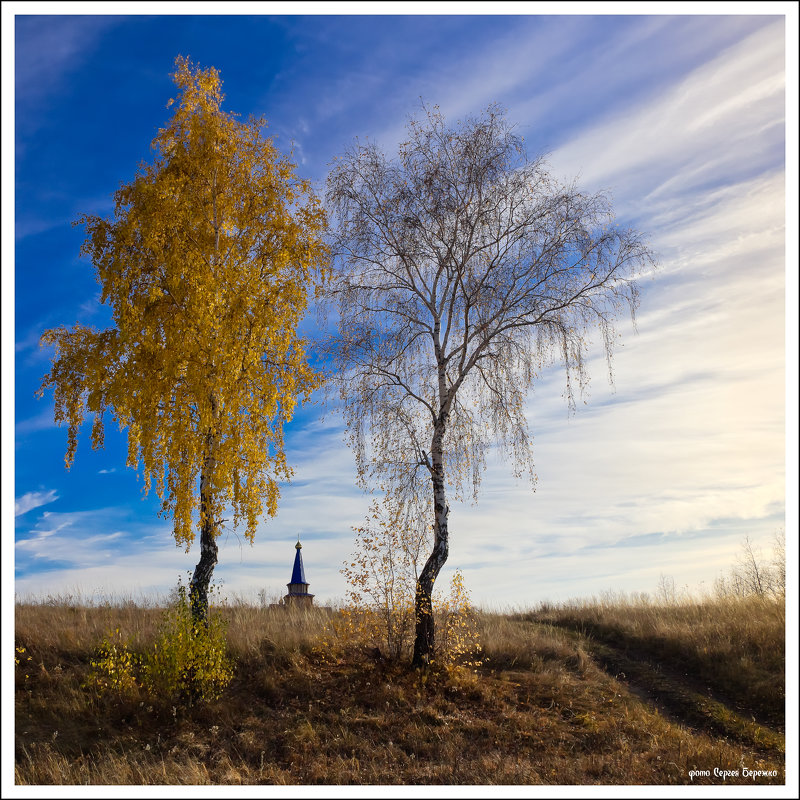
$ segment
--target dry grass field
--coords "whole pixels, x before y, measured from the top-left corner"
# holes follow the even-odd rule
[[[134,652],[154,641],[161,611],[129,604],[87,607],[64,600],[16,605],[16,780],[17,784],[758,784],[784,784],[784,625],[782,601],[764,599],[683,602],[671,605],[597,602],[542,608],[525,613],[477,615],[485,660],[481,667],[417,671],[357,648],[331,659],[317,647],[330,615],[321,609],[302,612],[235,604],[223,607],[236,676],[218,700],[187,706],[154,697],[139,688],[102,694],[86,686],[94,652],[105,634],[118,628]]]

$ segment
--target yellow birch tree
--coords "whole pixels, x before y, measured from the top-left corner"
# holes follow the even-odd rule
[[[309,288],[320,284],[327,266],[324,211],[307,182],[297,178],[293,164],[262,133],[264,119],[241,120],[222,109],[221,77],[215,68],[203,69],[178,56],[173,79],[179,91],[174,115],[153,141],[154,161],[140,166],[133,181],[116,191],[113,220],[83,215],[76,224],[84,224],[88,235],[81,250],[94,264],[103,302],[111,306],[115,326],[100,331],[81,325],[51,329],[42,334],[41,344],[56,346],[51,368],[38,392],[54,389],[55,421],[68,424],[67,468],[74,459],[78,434],[87,413],[93,416],[92,447],[102,447],[105,412],[128,434],[128,466],[142,470],[145,494],[155,485],[165,515],[173,517],[175,541],[189,549],[199,526],[201,554],[191,582],[195,618],[206,618],[208,588],[217,558],[216,538],[229,508],[234,526],[244,523],[246,537],[252,542],[260,515],[276,513],[280,481],[292,475],[284,454],[283,425],[319,383],[296,329],[307,307]]]

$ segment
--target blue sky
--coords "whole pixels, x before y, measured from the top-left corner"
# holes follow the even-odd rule
[[[646,4],[626,16],[530,15],[520,3],[502,15],[401,15],[255,15],[264,5],[219,7],[251,11],[250,15],[186,16],[189,5],[138,4],[154,14],[102,16],[94,4],[54,4],[58,16],[30,15],[44,4],[9,3],[3,6],[4,68],[3,341],[3,505],[4,552],[4,574],[19,594],[143,595],[165,592],[197,562],[197,546],[188,554],[172,542],[170,522],[157,517],[157,499],[141,495],[141,481],[125,465],[125,435],[108,430],[105,450],[92,452],[85,432],[71,471],[64,470],[65,432],[52,423],[52,397],[33,398],[51,355],[37,346],[43,329],[61,324],[109,324],[89,263],[78,256],[83,233],[70,224],[80,213],[111,214],[111,195],[150,154],[150,140],[169,117],[170,73],[178,53],[221,71],[228,110],[265,116],[279,148],[293,148],[299,171],[322,192],[329,163],[357,137],[374,139],[393,152],[421,97],[452,119],[500,101],[524,136],[531,155],[546,151],[554,174],[612,194],[620,220],[647,232],[661,265],[644,283],[637,333],[623,324],[612,387],[599,349],[590,362],[592,382],[575,416],[568,416],[559,369],[546,373],[529,398],[538,484],[535,492],[490,458],[477,506],[452,504],[450,560],[441,580],[460,567],[474,600],[487,607],[509,608],[615,590],[654,592],[662,573],[692,590],[703,590],[733,563],[746,534],[767,553],[776,531],[797,531],[796,497],[786,497],[786,486],[796,486],[796,161],[785,162],[797,145],[796,107],[785,108],[785,98],[796,96],[796,74],[786,72],[786,29],[791,30],[789,64],[796,64],[796,6],[783,3],[750,5],[761,14],[718,15],[724,4],[699,7],[708,14],[650,13]],[[290,576],[296,536],[302,534],[307,579],[320,600],[342,598],[346,587],[338,570],[353,549],[352,525],[360,525],[369,502],[355,487],[355,467],[335,412],[321,421],[319,407],[307,406],[287,430],[287,452],[296,480],[283,488],[279,515],[262,523],[253,547],[232,533],[223,536],[216,576],[233,595],[281,594]],[[786,273],[786,246],[794,257]],[[114,12],[137,7],[114,3]]]

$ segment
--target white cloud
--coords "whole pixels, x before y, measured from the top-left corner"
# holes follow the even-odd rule
[[[774,522],[756,531],[749,523],[726,524],[678,537],[642,537],[638,540],[609,546],[590,546],[564,552],[560,545],[548,551],[521,552],[515,538],[510,534],[507,550],[482,557],[480,561],[470,561],[471,553],[458,544],[451,548],[451,557],[437,584],[444,588],[452,570],[461,566],[472,600],[482,607],[509,610],[529,608],[540,600],[558,602],[576,598],[587,599],[610,591],[631,593],[640,592],[655,594],[661,573],[674,578],[677,588],[699,593],[712,590],[715,580],[733,566],[747,534],[768,556],[772,537],[778,528]]]
[[[58,495],[56,490],[49,490],[45,491],[29,492],[15,499],[14,513],[15,517],[20,516],[35,508],[51,503],[58,499]]]

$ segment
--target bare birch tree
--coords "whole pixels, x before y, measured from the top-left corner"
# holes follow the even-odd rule
[[[527,473],[535,481],[525,406],[528,390],[541,371],[559,361],[565,368],[567,401],[574,409],[575,395],[586,383],[585,361],[590,327],[599,330],[610,365],[616,335],[613,323],[625,309],[634,315],[638,300],[635,279],[638,271],[654,261],[639,233],[616,227],[609,198],[556,181],[541,158],[530,159],[503,110],[494,105],[478,116],[449,127],[436,107],[408,124],[408,139],[391,160],[373,144],[356,143],[335,162],[328,179],[327,199],[337,221],[337,267],[327,296],[340,324],[332,350],[346,422],[364,486],[406,487],[409,500],[422,491],[433,500],[433,545],[417,584],[414,665],[427,665],[434,654],[433,585],[448,556],[448,497],[477,496],[487,450],[495,445],[510,458],[516,475]]]

